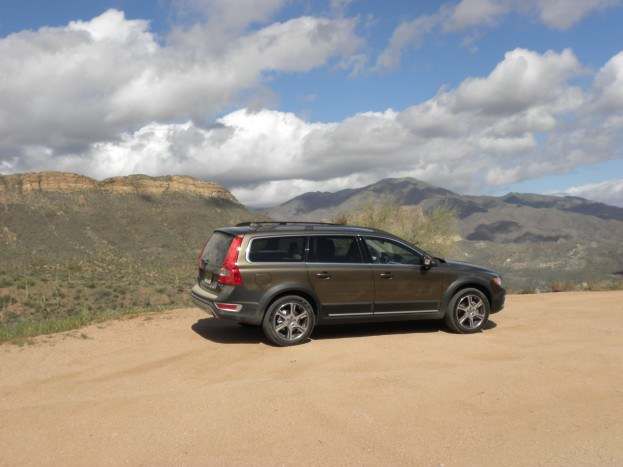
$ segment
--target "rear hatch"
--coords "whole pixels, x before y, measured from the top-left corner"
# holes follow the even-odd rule
[[[198,279],[198,283],[203,289],[214,290],[219,288],[218,278],[225,258],[234,236],[221,231],[215,231],[205,245],[199,256],[198,263],[199,268]]]

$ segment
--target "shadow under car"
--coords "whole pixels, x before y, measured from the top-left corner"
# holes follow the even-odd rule
[[[360,337],[398,334],[448,332],[442,320],[415,320],[411,321],[380,322],[327,325],[319,325],[314,329],[310,340],[356,338]],[[194,323],[191,327],[193,331],[203,338],[218,343],[267,343],[260,326],[243,326],[231,321],[212,318],[203,318]],[[498,325],[490,319],[484,329],[493,329]]]

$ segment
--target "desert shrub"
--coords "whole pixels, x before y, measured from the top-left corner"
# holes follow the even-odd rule
[[[585,289],[591,291],[598,291],[619,290],[623,290],[623,281],[619,280],[601,280],[603,281],[591,282],[587,283]]]
[[[571,291],[576,290],[576,286],[573,283],[560,281],[555,281],[550,284],[550,288],[551,292],[558,292]]]
[[[532,294],[539,293],[538,289],[522,288],[523,289],[515,290],[510,290],[509,293],[518,294]]]
[[[109,289],[101,288],[97,288],[94,294],[94,297],[96,301],[101,301],[109,299],[112,297],[112,293]]]
[[[382,198],[362,203],[351,211],[344,211],[337,214],[332,221],[337,223],[350,224],[375,228],[389,232],[398,236],[429,252],[442,256],[448,255],[453,252],[460,237],[458,231],[458,221],[454,211],[444,207],[439,207],[429,210],[425,210],[418,206],[402,206],[395,200],[389,197]]]
[[[16,303],[16,299],[13,297],[9,295],[3,295],[1,296],[0,297],[0,308],[3,308],[9,305]]]

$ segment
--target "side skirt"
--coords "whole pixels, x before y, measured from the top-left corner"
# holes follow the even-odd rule
[[[442,310],[419,310],[417,311],[384,312],[370,313],[351,313],[329,314],[324,316],[319,322],[319,324],[338,324],[362,322],[380,322],[399,321],[422,320],[428,320],[441,319],[445,316]]]

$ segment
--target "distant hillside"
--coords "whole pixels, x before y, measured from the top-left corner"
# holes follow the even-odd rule
[[[259,217],[249,213],[230,192],[217,184],[188,177],[150,177],[139,175],[109,179],[100,182],[75,174],[50,172],[44,173],[0,176],[0,324],[65,315],[91,314],[100,310],[141,308],[146,306],[188,304],[188,290],[195,277],[195,260],[199,249],[215,227]]]
[[[265,213],[251,213],[226,189],[214,183],[181,176],[151,177],[136,175],[98,181],[75,174],[47,172],[0,176],[0,341],[14,335],[29,335],[72,327],[102,316],[116,315],[142,309],[188,304],[188,290],[194,280],[196,253],[215,227],[263,217]],[[512,194],[501,197],[465,196],[412,179],[387,179],[363,188],[330,193],[307,193],[266,212],[275,219],[328,219],[340,211],[355,209],[364,201],[388,194],[404,205],[418,205],[428,209],[438,206],[450,206],[459,216],[462,239],[455,258],[491,266],[501,271],[507,283],[515,290],[540,288],[546,290],[555,282],[592,282],[621,277],[623,269],[623,209],[572,197]]]
[[[403,205],[418,205],[426,209],[442,206],[453,208],[459,219],[462,238],[456,256],[461,259],[491,266],[501,271],[514,289],[533,288],[547,289],[554,282],[589,282],[620,278],[623,270],[623,208],[606,205],[581,198],[512,193],[501,197],[461,195],[411,178],[385,179],[363,188],[342,190],[334,193],[322,192],[306,193],[264,212],[274,219],[328,220],[340,212],[356,209],[364,203],[382,196],[392,197]]]
[[[47,193],[92,193],[153,196],[159,196],[171,194],[181,194],[192,195],[203,198],[225,200],[238,203],[234,196],[222,186],[212,182],[204,181],[187,176],[171,176],[151,177],[144,175],[132,175],[124,177],[114,177],[99,181],[78,174],[58,172],[40,172],[0,176],[0,203],[7,204],[11,202],[19,203],[24,201],[24,196]]]

